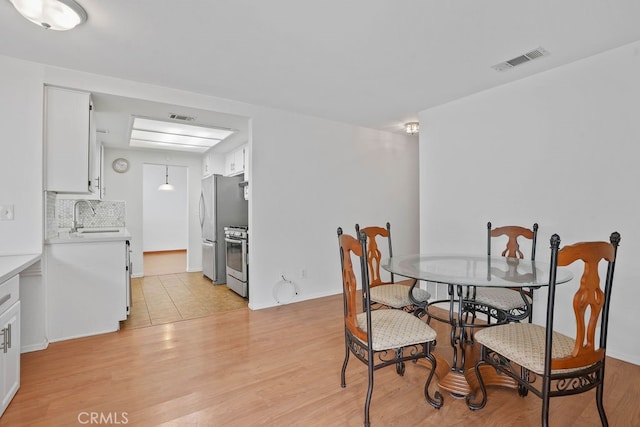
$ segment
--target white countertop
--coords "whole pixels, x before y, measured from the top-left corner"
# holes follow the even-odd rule
[[[45,244],[85,243],[94,242],[120,241],[129,240],[131,235],[126,228],[110,227],[104,228],[84,228],[75,233],[71,233],[67,230],[60,230],[57,236],[50,238],[45,241]]]
[[[41,254],[26,254],[24,255],[14,255],[0,256],[0,283],[2,283],[29,267],[41,259]]]

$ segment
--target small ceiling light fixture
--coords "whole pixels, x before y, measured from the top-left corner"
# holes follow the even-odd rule
[[[407,133],[411,135],[413,135],[419,132],[419,123],[417,122],[410,122],[405,124],[405,128]]]
[[[60,31],[70,30],[87,20],[87,13],[79,4],[72,0],[9,0],[19,13],[28,20],[46,29],[50,29]]]
[[[168,183],[168,165],[165,165],[165,183],[160,185],[158,188],[159,191],[172,191],[176,188],[173,185]]]

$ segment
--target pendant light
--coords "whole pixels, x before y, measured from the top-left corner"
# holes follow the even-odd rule
[[[165,183],[160,185],[158,188],[159,191],[172,191],[176,188],[173,185],[168,183],[168,165],[165,165]]]
[[[87,14],[83,8],[73,0],[9,0],[19,13],[28,20],[46,29],[50,29],[60,31],[70,30],[79,25],[87,20]]]

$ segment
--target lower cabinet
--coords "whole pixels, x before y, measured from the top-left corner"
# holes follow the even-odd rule
[[[52,244],[46,245],[46,295],[48,340],[51,342],[115,331],[119,329],[119,321],[127,319],[128,277],[128,247],[126,241],[106,241],[102,242],[85,242]]]
[[[20,342],[20,316],[19,287],[19,277],[15,276],[0,285],[0,395],[2,399],[0,410],[0,415],[2,415],[18,390],[20,383],[20,355],[21,351]]]

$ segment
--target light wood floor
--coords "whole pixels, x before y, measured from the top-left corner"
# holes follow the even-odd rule
[[[131,426],[361,426],[366,384],[366,367],[352,356],[347,372],[347,388],[341,389],[339,374],[344,354],[343,308],[341,295],[256,311],[235,310],[184,321],[54,343],[47,350],[22,354],[22,386],[0,421],[1,426],[77,426],[91,412],[113,417],[125,417]],[[444,406],[437,411],[425,402],[422,391],[428,370],[420,365],[408,364],[404,377],[397,376],[393,367],[377,371],[371,411],[372,426],[539,426],[540,400],[533,396],[521,399],[514,390],[491,388],[487,407],[471,413],[463,402],[446,395]],[[605,401],[611,426],[637,426],[640,419],[640,367],[609,358],[607,363]],[[581,395],[556,399],[551,402],[551,426],[600,426],[594,399],[595,390]],[[432,322],[438,333],[438,351],[449,357],[448,329],[438,322]]]

